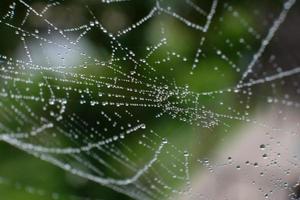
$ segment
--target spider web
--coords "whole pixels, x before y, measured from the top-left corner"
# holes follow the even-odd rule
[[[241,164],[232,162],[232,157],[222,163],[215,163],[196,153],[190,148],[194,139],[184,140],[193,135],[185,134],[185,130],[194,129],[200,135],[207,131],[214,134],[228,135],[237,122],[261,127],[269,134],[267,139],[277,137],[278,132],[298,138],[299,133],[270,125],[262,119],[258,121],[252,118],[252,114],[258,105],[274,106],[280,113],[285,108],[299,109],[299,71],[295,57],[284,63],[279,57],[286,52],[275,52],[281,41],[275,37],[294,8],[296,0],[289,0],[273,5],[272,14],[265,16],[259,5],[245,16],[234,3],[215,0],[208,2],[161,0],[145,2],[127,0],[79,1],[73,4],[66,1],[43,1],[35,2],[20,0],[10,3],[0,20],[1,29],[22,46],[16,54],[1,48],[0,55],[1,68],[0,117],[0,140],[10,144],[71,173],[108,187],[136,199],[215,199],[204,192],[199,192],[194,188],[192,179],[193,171],[202,167],[216,174],[224,168],[242,169]],[[299,158],[288,146],[284,146],[284,153],[293,154],[293,169],[280,167],[287,160],[283,157],[271,160],[265,165],[261,166],[264,171],[271,173],[270,165],[280,168],[281,173],[299,172]],[[293,185],[285,185],[285,179],[274,174],[269,181],[274,188],[272,192],[265,191],[258,185],[265,199],[279,191],[284,190],[294,199]],[[128,13],[114,20],[113,16],[121,13],[112,13],[107,20],[98,13],[115,7],[120,10]],[[55,13],[65,13],[72,16],[75,12],[77,7],[81,7],[77,14],[84,19],[79,22],[64,15],[54,18]],[[85,44],[90,37],[99,42],[96,50],[88,49]],[[251,17],[258,20],[263,18],[261,27],[256,26]],[[258,163],[245,160],[246,166],[257,167]],[[233,35],[229,35],[224,31],[238,26]],[[161,124],[166,123],[175,128],[167,130]],[[261,149],[272,149],[272,141],[268,146],[262,145]],[[184,127],[180,135],[176,134],[178,127]],[[241,4],[250,7],[249,1]],[[263,154],[264,158],[275,152]],[[129,19],[120,20],[134,15]]]

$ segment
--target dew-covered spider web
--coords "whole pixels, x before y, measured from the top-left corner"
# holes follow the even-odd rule
[[[70,173],[135,199],[299,199],[300,170],[299,99],[300,90],[299,21],[299,6],[296,0],[275,1],[167,0],[80,0],[76,1],[58,0],[17,0],[0,2],[0,67],[0,142],[9,144]],[[228,142],[236,138],[243,138],[240,147]],[[104,195],[95,198],[104,199],[114,199]]]

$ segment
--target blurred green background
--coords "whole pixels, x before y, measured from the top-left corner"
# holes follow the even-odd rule
[[[151,64],[168,56],[173,58],[170,61],[156,65],[157,71],[149,76],[165,77],[171,83],[174,79],[177,84],[183,87],[188,86],[188,90],[199,92],[213,91],[229,88],[236,84],[255,50],[259,45],[262,37],[255,37],[249,28],[253,28],[259,36],[264,36],[277,13],[281,10],[282,1],[267,1],[263,2],[243,1],[228,1],[219,3],[209,31],[204,34],[163,13],[151,18],[148,22],[119,38],[121,44],[133,50],[138,58],[142,58],[147,54],[146,47],[156,45],[162,38],[161,28],[164,27],[167,44],[156,51],[147,61]],[[95,199],[129,199],[128,197],[98,184],[73,175],[7,144],[0,142],[0,199],[26,200],[69,199],[80,199],[84,197]],[[63,1],[59,6],[49,9],[47,16],[49,20],[61,28],[77,27],[81,24],[89,23],[92,18],[85,6],[89,7],[107,30],[114,33],[134,23],[149,13],[155,2],[135,0],[129,2],[106,4],[96,1]],[[207,128],[199,127],[185,123],[177,119],[173,120],[170,116],[164,116],[158,120],[153,117],[155,110],[140,114],[143,121],[147,121],[147,128],[150,127],[158,133],[180,148],[189,150],[197,158],[209,158],[225,138],[234,137],[234,128],[238,126],[238,121],[224,119],[223,123],[228,123],[231,127],[226,127],[221,124]],[[229,93],[199,98],[200,103],[216,112],[233,115],[229,108],[245,115],[246,111],[250,115],[256,104],[256,97],[252,95],[250,103],[239,103],[247,101],[247,95]],[[0,54],[16,58],[27,59],[22,47],[22,42],[12,29],[4,25],[5,22],[20,25],[26,14],[26,8],[17,3],[14,15],[11,20],[4,19],[0,24]],[[83,48],[87,50],[88,54],[103,60],[109,59],[111,51],[109,38],[97,29],[84,36],[81,43]],[[163,1],[162,6],[170,6],[174,12],[197,24],[202,24],[206,23],[206,18],[182,1]],[[47,35],[47,26],[30,14],[22,29],[32,32],[37,29],[43,34]],[[88,104],[79,106],[75,103],[67,106],[69,110],[75,110],[83,116],[84,120],[92,123],[94,112]],[[95,66],[89,64],[85,69],[79,67],[73,70],[78,73],[112,76],[112,72],[101,71]],[[200,47],[203,53],[200,57],[196,68],[192,70],[194,59],[202,37],[206,38],[204,44]],[[12,2],[4,0],[0,2],[0,17],[6,15]],[[238,71],[217,55],[218,50],[222,51],[231,61],[237,65],[240,71]],[[37,9],[43,8],[49,1],[28,1],[27,3]],[[212,1],[200,1],[196,3],[208,13]],[[130,72],[134,66],[125,62],[119,62],[124,71]],[[37,53],[36,59],[42,64],[43,60]],[[38,107],[33,107],[34,112],[41,112]],[[3,100],[3,104],[9,104],[11,100]],[[38,44],[33,39],[31,48]],[[239,17],[235,17],[235,11],[239,12]],[[74,102],[80,97],[74,96]],[[250,104],[251,110],[245,107]],[[266,13],[276,13],[270,16]],[[176,59],[177,53],[181,57]],[[36,79],[41,78],[36,74]],[[91,87],[90,90],[98,90]],[[143,152],[137,153],[143,156]],[[188,61],[183,62],[185,57]],[[230,5],[234,8],[232,12]]]

